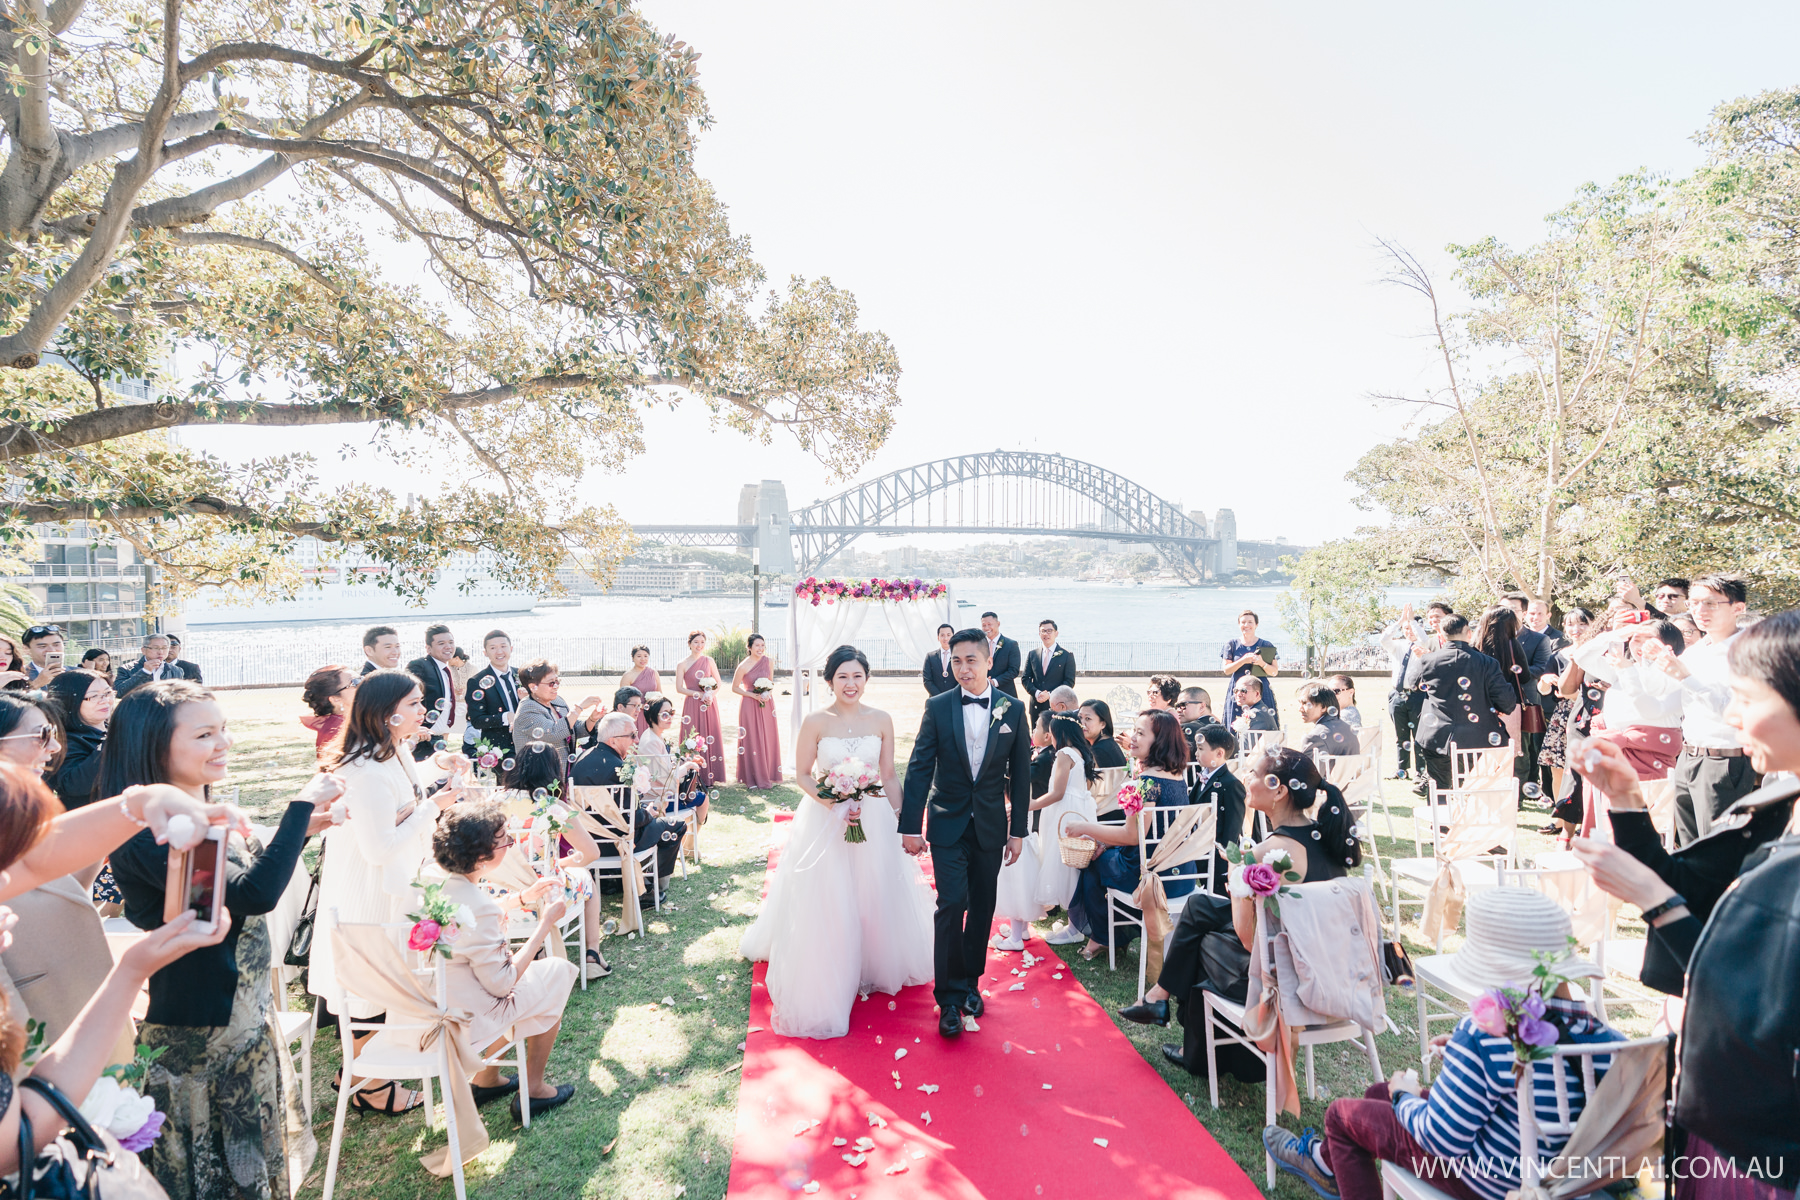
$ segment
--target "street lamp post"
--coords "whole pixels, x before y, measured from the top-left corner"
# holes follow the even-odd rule
[[[752,616],[752,633],[760,633],[760,547],[752,547],[752,554],[753,609]]]

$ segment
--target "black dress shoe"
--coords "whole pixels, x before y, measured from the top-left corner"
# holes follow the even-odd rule
[[[475,1105],[480,1106],[517,1091],[519,1082],[516,1077],[507,1077],[500,1085],[492,1086],[470,1085]]]
[[[940,1036],[947,1038],[959,1037],[963,1031],[963,1024],[961,1010],[954,1006],[940,1010],[939,1029]]]
[[[567,1102],[572,1098],[575,1090],[572,1084],[557,1085],[555,1096],[540,1098],[530,1098],[531,1114],[534,1118]],[[515,1095],[511,1108],[511,1112],[515,1120],[522,1120],[520,1097]]]
[[[981,1018],[985,1012],[985,1005],[983,997],[977,992],[972,992],[961,1001],[961,1011],[970,1016]]]
[[[1160,1047],[1163,1058],[1170,1063],[1183,1069],[1188,1070],[1182,1047],[1177,1045],[1164,1044]]]
[[[1119,1015],[1130,1021],[1140,1024],[1153,1024],[1166,1027],[1169,1022],[1169,1002],[1166,998],[1160,1001],[1152,1002],[1145,1000],[1119,1009]]]

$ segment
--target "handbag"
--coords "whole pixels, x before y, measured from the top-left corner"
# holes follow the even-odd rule
[[[314,936],[324,852],[322,847],[317,866],[310,876],[309,889],[289,940],[283,960],[286,965],[296,967],[308,967],[310,958],[310,951]]]
[[[1415,968],[1408,952],[1398,939],[1382,941],[1382,966],[1385,982],[1410,992],[1415,987]]]
[[[1519,701],[1518,709],[1521,733],[1527,735],[1542,735],[1546,730],[1546,720],[1542,709],[1538,704],[1528,701],[1524,694],[1521,674],[1514,674],[1512,678]]]
[[[35,1092],[50,1105],[69,1126],[35,1155],[32,1123],[21,1105],[19,1116],[19,1172],[16,1183],[0,1180],[0,1200],[167,1200],[167,1193],[131,1152],[125,1150],[111,1134],[95,1130],[60,1090],[47,1081],[27,1076],[18,1086]]]

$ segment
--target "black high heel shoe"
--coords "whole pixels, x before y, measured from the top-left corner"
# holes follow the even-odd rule
[[[1152,1024],[1166,1027],[1169,1023],[1169,1000],[1165,999],[1153,1002],[1143,999],[1132,1005],[1119,1009],[1119,1015],[1135,1023],[1148,1025]]]

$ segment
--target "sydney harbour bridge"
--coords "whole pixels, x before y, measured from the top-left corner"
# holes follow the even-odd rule
[[[1234,512],[1222,508],[1209,523],[1204,513],[1184,511],[1135,482],[1105,468],[1058,454],[997,450],[942,459],[894,471],[799,509],[790,509],[780,480],[743,485],[736,525],[636,525],[639,542],[672,546],[706,546],[757,552],[764,572],[815,574],[862,534],[891,535],[926,533],[1074,537],[1144,545],[1180,575],[1194,581],[1231,575],[1245,561],[1271,564],[1302,549],[1285,543],[1238,542]]]

